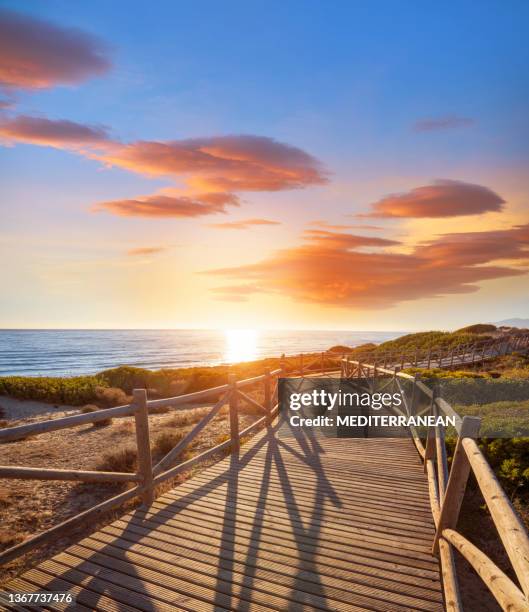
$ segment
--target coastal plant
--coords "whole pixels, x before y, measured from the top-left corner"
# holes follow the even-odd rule
[[[121,472],[135,472],[137,468],[137,450],[133,447],[122,447],[110,453],[105,454],[100,463],[96,466],[96,470],[100,471]]]

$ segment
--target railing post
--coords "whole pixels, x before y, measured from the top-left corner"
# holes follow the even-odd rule
[[[416,414],[416,410],[415,405],[417,397],[417,393],[416,389],[417,385],[417,381],[419,377],[419,373],[415,372],[414,377],[412,385],[412,394],[410,403],[409,416],[413,416]]]
[[[271,381],[270,368],[265,368],[264,391],[264,404],[266,412],[266,424],[270,425],[271,421],[272,400],[271,389]]]
[[[304,375],[304,362],[303,353],[301,353],[300,356],[300,376],[303,377]]]
[[[236,378],[235,374],[230,374],[228,381],[230,385],[229,406],[230,435],[231,441],[231,453],[238,453],[240,446],[238,420],[238,399],[236,387]]]
[[[401,364],[400,369],[402,370],[404,369],[405,361],[405,357],[403,353],[401,356]]]
[[[463,446],[462,442],[464,438],[476,438],[479,432],[481,421],[479,417],[464,416],[454,454],[445,494],[441,507],[438,525],[434,539],[432,552],[437,556],[439,548],[439,540],[442,535],[443,530],[447,528],[455,529],[456,527],[470,471],[470,464]]]
[[[427,364],[427,369],[430,369],[431,363],[431,346],[428,351]]]
[[[141,496],[143,504],[148,505],[152,505],[154,492],[152,465],[148,417],[147,396],[145,389],[133,389],[133,397],[135,424],[137,448],[138,474],[141,478],[142,488]]]
[[[427,464],[428,460],[433,459],[435,456],[436,447],[435,442],[435,428],[430,426],[429,426],[427,430],[426,444],[425,447],[424,468],[424,472],[427,473]],[[433,385],[431,403],[430,405],[429,414],[433,415],[434,413],[435,402],[438,395],[439,390],[437,384]]]

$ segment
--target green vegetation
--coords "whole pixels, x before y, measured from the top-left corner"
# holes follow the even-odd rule
[[[12,376],[8,377],[0,377],[0,394],[7,395],[21,399],[28,399],[58,404],[64,404],[77,406],[92,403],[97,399],[96,389],[106,384],[96,376],[81,376],[68,378]]]
[[[475,324],[460,329],[455,332],[456,333],[478,334],[482,334],[494,332],[498,329],[494,324]]]
[[[476,343],[476,337],[474,333],[460,332],[429,331],[410,334],[405,335],[390,341],[385,342],[377,346],[375,350],[375,354],[383,354],[389,352],[400,352],[404,353],[413,351],[417,349],[428,349],[432,348],[439,349],[443,349],[455,347],[463,344]],[[480,339],[489,339],[491,336],[481,336]],[[362,347],[358,347],[355,351],[359,350]]]

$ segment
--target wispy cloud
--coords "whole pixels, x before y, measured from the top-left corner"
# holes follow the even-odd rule
[[[383,230],[384,228],[380,226],[373,225],[367,224],[331,224],[323,220],[317,220],[309,223],[310,226],[315,226],[330,230],[354,229],[375,230]],[[344,216],[352,216],[357,217],[357,215],[348,214]]]
[[[481,214],[486,212],[502,210],[505,201],[497,194],[487,187],[455,180],[439,180],[429,185],[418,187],[404,193],[391,194],[372,204],[372,213],[355,215],[360,218],[368,217],[381,218],[437,218]]]
[[[193,218],[218,213],[226,213],[226,206],[239,206],[239,200],[236,195],[229,193],[205,193],[191,196],[181,195],[170,195],[158,194],[131,199],[126,199],[101,202],[93,207],[94,212],[106,211],[116,215],[125,217],[134,216],[156,218]]]
[[[447,115],[445,116],[435,117],[418,120],[413,124],[414,131],[420,132],[442,130],[462,128],[471,126],[475,123],[474,119],[467,117],[463,117],[455,115]]]
[[[13,118],[0,119],[0,137],[8,142],[19,142],[65,149],[95,145],[109,142],[109,136],[106,128],[102,126],[87,125],[65,120],[52,120],[42,117],[20,115]]]
[[[250,218],[237,221],[228,222],[212,224],[208,224],[208,226],[213,228],[220,229],[228,229],[243,230],[248,229],[253,226],[273,226],[280,225],[280,222],[261,218]]]
[[[0,87],[7,89],[22,89],[26,90],[47,88],[57,85],[79,83],[91,77],[106,73],[111,67],[107,47],[98,39],[79,29],[59,27],[45,21],[7,10],[0,10]]]
[[[139,256],[152,255],[167,251],[167,247],[156,246],[158,247],[139,247],[130,249],[126,252],[128,256]]]
[[[365,252],[360,249],[365,246],[386,246],[395,242],[341,233],[335,233],[315,230],[306,234],[306,241],[299,246],[281,250],[261,262],[235,267],[210,270],[206,274],[232,279],[242,284],[226,286],[225,295],[244,296],[243,290],[237,292],[237,287],[251,286],[252,293],[261,292],[288,296],[299,302],[314,302],[331,306],[370,308],[388,308],[401,302],[451,294],[459,294],[478,291],[480,281],[527,274],[527,269],[512,265],[496,265],[497,260],[510,261],[527,266],[529,262],[529,224],[505,230],[448,234],[420,244],[409,254],[396,253],[389,251]],[[214,290],[218,294],[223,294],[221,287]]]

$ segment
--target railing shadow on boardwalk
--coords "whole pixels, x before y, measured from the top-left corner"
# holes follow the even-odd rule
[[[131,512],[127,524],[116,538],[93,554],[87,554],[75,568],[65,569],[59,580],[79,584],[78,571],[94,570],[89,564],[98,565],[101,556],[107,554],[128,564],[129,577],[143,581],[142,575],[132,573],[136,567],[126,558],[130,547],[156,532],[161,524],[166,524],[215,489],[226,486],[226,494],[218,544],[217,567],[211,567],[211,573],[216,579],[214,604],[216,608],[225,609],[249,610],[252,606],[254,591],[253,584],[258,567],[260,543],[266,518],[265,505],[274,469],[278,478],[291,526],[295,544],[299,558],[297,575],[293,576],[290,591],[298,594],[294,605],[299,608],[304,602],[309,607],[310,601],[300,602],[299,595],[305,593],[299,581],[310,572],[313,578],[309,598],[318,597],[324,602],[326,598],[324,586],[317,580],[318,572],[315,558],[322,521],[317,519],[324,513],[325,502],[329,501],[337,508],[341,507],[341,501],[326,476],[319,457],[323,451],[316,436],[309,431],[296,430],[291,432],[303,453],[290,446],[288,441],[277,437],[278,423],[268,426],[258,440],[247,449],[243,447],[239,454],[234,453],[224,462],[226,469],[191,493],[179,495],[178,487],[172,490],[179,498],[161,508],[142,506]],[[264,466],[261,477],[253,522],[250,527],[246,556],[242,563],[246,568],[242,585],[233,579],[236,563],[240,565],[241,560],[236,561],[237,547],[234,532],[237,520],[237,507],[240,472],[261,451],[265,451]],[[298,507],[294,487],[290,481],[282,449],[308,465],[316,476],[316,485],[312,500],[312,508],[309,516]],[[119,601],[123,599],[123,586],[116,584],[114,588],[106,575],[107,587],[100,595]],[[101,578],[101,574],[95,572],[83,582],[83,589],[98,591],[91,584]],[[306,543],[307,537],[316,542],[312,553],[308,553]],[[142,527],[146,534],[138,536],[138,527]],[[164,585],[164,575],[160,573],[160,584]],[[113,545],[118,539],[120,543],[119,549]],[[158,604],[152,603],[152,610],[158,609]],[[52,579],[48,588],[55,589]],[[131,546],[123,548],[124,542],[129,542]],[[198,572],[194,578],[200,580]],[[145,596],[150,597],[147,590]]]

